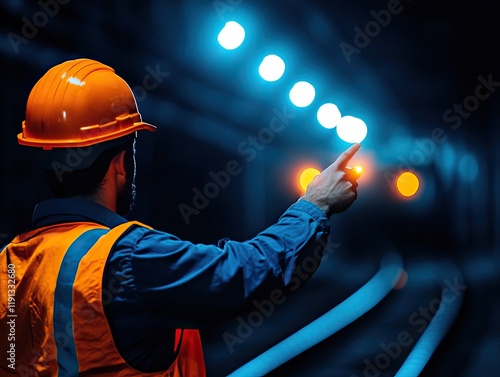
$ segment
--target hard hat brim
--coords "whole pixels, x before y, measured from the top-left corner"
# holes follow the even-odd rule
[[[59,148],[71,148],[88,147],[120,138],[137,131],[144,130],[151,132],[155,132],[158,128],[151,124],[140,121],[141,122],[134,122],[127,127],[121,128],[113,132],[103,133],[102,131],[104,127],[102,125],[82,128],[82,132],[85,132],[85,138],[78,139],[56,140],[40,139],[27,137],[23,132],[17,135],[19,145],[43,148],[45,150],[49,150]]]

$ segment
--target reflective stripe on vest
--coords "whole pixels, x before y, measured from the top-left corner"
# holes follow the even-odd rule
[[[74,337],[72,333],[66,332],[66,329],[73,329],[73,316],[72,312],[73,304],[73,287],[79,263],[83,257],[102,235],[106,234],[109,231],[102,229],[93,229],[84,233],[74,241],[68,249],[62,262],[57,280],[54,301],[54,310],[53,319],[54,337],[57,349],[57,362],[59,366],[58,376],[63,377],[69,377],[78,375],[79,368]],[[64,337],[58,336],[65,333]]]

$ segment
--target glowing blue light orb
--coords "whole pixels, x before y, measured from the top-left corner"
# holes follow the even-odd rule
[[[328,103],[323,105],[318,109],[317,116],[319,122],[324,128],[328,129],[332,129],[336,127],[342,116],[340,111],[336,105],[331,103]]]
[[[313,85],[304,81],[302,81],[295,84],[291,90],[289,96],[292,103],[296,106],[302,108],[306,107],[312,104],[315,98],[316,94],[315,89]]]
[[[219,34],[218,37],[218,41],[222,47],[228,50],[233,50],[241,46],[245,38],[245,29],[238,23],[234,21],[230,21],[226,23],[226,24]]]
[[[468,154],[461,158],[458,166],[458,170],[459,176],[462,181],[467,183],[471,183],[475,181],[479,174],[479,164],[476,158],[472,154]]]
[[[263,60],[259,67],[259,73],[263,79],[269,82],[274,82],[280,79],[283,75],[286,67],[283,59],[276,55],[267,55]]]
[[[361,142],[366,138],[368,130],[366,123],[360,119],[350,116],[345,116],[340,119],[336,128],[338,136],[344,141],[348,143],[352,143]]]

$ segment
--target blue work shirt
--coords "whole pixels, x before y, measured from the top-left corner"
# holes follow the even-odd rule
[[[219,241],[218,245],[194,244],[180,239],[168,233],[139,226],[133,226],[118,240],[110,252],[103,279],[103,304],[116,346],[123,358],[134,368],[147,372],[167,369],[171,361],[175,328],[203,329],[236,313],[256,297],[269,294],[275,287],[289,286],[294,276],[294,270],[307,258],[316,257],[326,242],[330,228],[328,220],[323,211],[313,204],[300,199],[282,215],[278,222],[248,241],[237,242],[226,239]],[[83,199],[53,199],[38,203],[33,214],[34,228],[68,222],[93,222],[112,228],[128,220],[100,205]]]

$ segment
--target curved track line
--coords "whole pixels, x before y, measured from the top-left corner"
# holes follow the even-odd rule
[[[445,296],[445,292],[449,291],[449,287],[443,287],[444,283],[441,283],[442,288],[441,298],[441,302],[439,307],[430,323],[412,350],[399,370],[395,377],[409,377],[418,376],[422,371],[455,320],[461,307],[463,300],[463,294],[453,296],[453,302]],[[462,274],[457,270],[455,277],[459,284],[463,284],[464,280]]]
[[[357,291],[331,310],[282,341],[233,372],[228,377],[262,376],[282,365],[291,359],[322,341],[356,320],[375,306],[391,291],[402,273],[403,263],[400,255],[390,255],[383,259],[380,270],[363,286]]]

